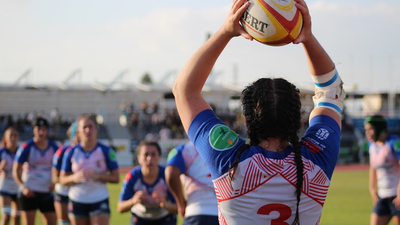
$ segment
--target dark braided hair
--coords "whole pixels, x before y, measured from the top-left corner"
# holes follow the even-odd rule
[[[247,133],[251,143],[243,145],[239,150],[237,158],[230,168],[230,177],[232,179],[241,157],[242,153],[251,146],[258,146],[260,142],[269,138],[280,138],[281,142],[280,146],[284,146],[288,141],[293,147],[295,155],[295,162],[297,169],[297,177],[296,194],[297,200],[296,217],[292,225],[300,224],[299,219],[299,209],[300,198],[303,181],[303,165],[301,153],[301,147],[299,142],[299,138],[297,134],[301,127],[301,103],[298,89],[295,86],[284,79],[280,78],[273,79],[269,78],[261,78],[245,88],[242,92],[242,101],[243,113],[245,117],[248,129]]]

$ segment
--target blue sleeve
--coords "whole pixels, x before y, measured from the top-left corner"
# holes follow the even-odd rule
[[[15,157],[15,161],[21,164],[25,163],[28,159],[29,153],[29,147],[30,145],[26,143],[23,143],[18,149]]]
[[[134,188],[134,184],[138,178],[138,176],[133,175],[133,171],[129,171],[126,175],[123,182],[123,186],[122,184],[119,200],[121,201],[125,201],[131,199],[134,195],[135,193]]]
[[[181,145],[177,147],[173,149],[172,149],[168,155],[167,162],[166,166],[174,166],[178,167],[181,173],[182,174],[186,172],[186,169],[184,159],[182,155],[182,151],[184,147],[184,145]]]
[[[54,153],[60,148],[55,142],[51,141],[50,140],[50,144],[54,152]]]
[[[61,147],[57,150],[53,156],[53,168],[54,168],[60,171],[62,166],[62,160],[65,153],[68,148],[70,148],[70,146],[64,146],[62,147]]]
[[[108,147],[104,146],[106,147],[102,147],[103,152],[105,157],[107,166],[110,171],[111,171],[115,170],[119,168],[117,160],[115,151],[113,151],[110,147],[106,146]]]
[[[390,139],[389,144],[391,148],[399,161],[400,159],[400,137],[396,135],[390,135],[391,141]]]
[[[4,149],[5,148],[1,149],[0,150],[0,162],[2,160],[2,156]]]
[[[216,116],[212,110],[207,109],[199,113],[193,120],[189,128],[188,133],[189,138],[193,143],[195,147],[206,164],[214,180],[229,171],[231,164],[237,159],[237,151],[245,142],[241,137],[228,127]]]
[[[310,160],[315,164],[322,168],[328,177],[331,178],[339,156],[341,131],[339,126],[333,118],[324,115],[314,116],[310,122],[310,126],[307,130],[304,136],[301,140],[302,147],[302,156]]]
[[[69,149],[64,154],[64,158],[63,156],[62,161],[61,170],[66,172],[71,173],[72,171],[72,165],[71,161],[74,151],[75,148],[73,148]]]

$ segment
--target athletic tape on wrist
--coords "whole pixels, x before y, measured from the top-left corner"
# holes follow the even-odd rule
[[[336,69],[334,69],[328,73],[323,75],[317,76],[311,75],[315,85],[315,95],[313,96],[314,106],[317,107],[324,107],[329,108],[333,110],[341,116],[343,108],[343,102],[345,98],[345,92],[343,89],[343,83]]]

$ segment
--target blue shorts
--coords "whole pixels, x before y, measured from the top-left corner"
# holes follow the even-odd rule
[[[385,216],[389,215],[394,216],[400,216],[400,208],[395,208],[395,206],[392,202],[395,197],[394,195],[394,197],[384,198],[379,198],[379,200],[377,204],[375,206],[373,210],[373,213],[377,214],[379,216]]]
[[[183,224],[181,225],[201,225],[205,224],[210,225],[219,225],[219,223],[218,216],[204,215],[198,215],[194,216],[190,216],[185,218]]]
[[[54,193],[54,201],[57,202],[65,204],[68,204],[69,203],[69,199],[68,196],[61,195],[56,193]]]
[[[138,217],[134,214],[130,214],[132,215],[131,220],[131,225],[176,225],[177,221],[177,219],[176,215],[170,214],[160,219],[155,220],[151,220],[145,219]]]
[[[68,214],[72,217],[76,219],[87,219],[93,216],[110,216],[109,200],[108,198],[106,199],[98,202],[92,203],[81,203],[73,201],[69,198],[68,209]]]
[[[0,196],[11,198],[12,201],[16,201],[17,199],[17,194],[11,194],[7,192],[3,191],[0,191]]]
[[[43,213],[51,212],[55,212],[54,205],[54,201],[53,194],[52,192],[48,193],[32,192],[34,193],[34,197],[27,197],[21,194],[18,195],[18,200],[20,204],[22,212],[23,211],[35,211],[38,209]]]

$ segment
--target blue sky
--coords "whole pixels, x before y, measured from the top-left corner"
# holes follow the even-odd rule
[[[126,69],[130,69],[123,82],[138,82],[145,72],[149,72],[155,81],[160,80],[163,75],[172,70],[179,71],[191,55],[204,43],[207,33],[214,33],[223,22],[232,1],[205,0],[201,1],[185,0],[144,1],[128,0],[77,0],[63,1],[41,0],[0,0],[0,83],[12,83],[25,71],[30,67],[31,71],[27,81],[34,84],[52,84],[61,83],[73,71],[80,67],[82,71],[82,83],[89,83],[96,81],[105,83],[109,82],[119,73]],[[343,79],[350,89],[357,84],[357,90],[382,91],[400,90],[400,45],[398,41],[400,34],[400,0],[379,1],[361,0],[346,1],[342,0],[329,1],[307,0],[313,20],[313,32],[334,60]],[[238,37],[229,44],[215,65],[214,70],[221,73],[216,82],[227,82],[245,85],[262,76],[283,77],[295,83],[310,83],[304,52],[300,45],[289,45],[281,47],[270,47]],[[234,79],[234,67],[236,67],[238,77]]]

